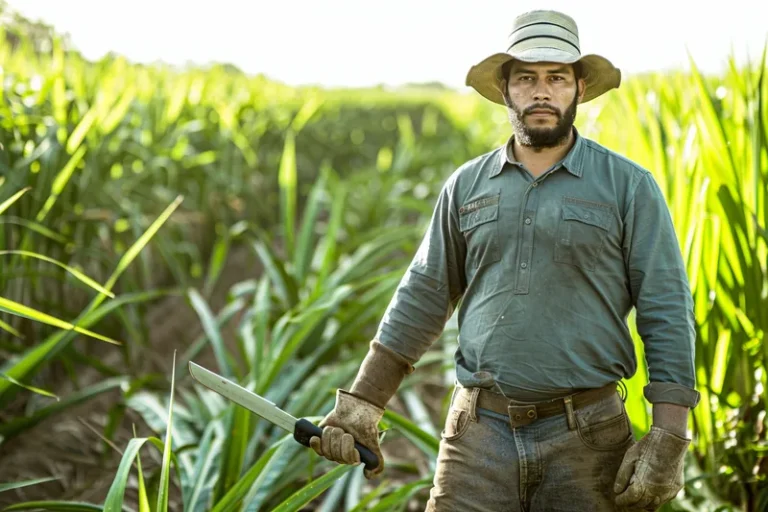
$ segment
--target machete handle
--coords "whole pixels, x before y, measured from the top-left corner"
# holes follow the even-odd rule
[[[301,418],[296,421],[293,437],[301,444],[310,448],[310,439],[314,436],[322,439],[323,429],[315,425],[306,419]],[[378,457],[373,452],[356,441],[354,446],[359,451],[361,460],[365,465],[367,470],[374,470],[379,464]]]

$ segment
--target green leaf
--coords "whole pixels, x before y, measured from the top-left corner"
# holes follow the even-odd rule
[[[24,336],[16,329],[12,326],[2,320],[0,320],[0,329],[1,329],[7,332],[20,339],[24,339]]]
[[[140,449],[150,438],[132,438],[129,442],[124,453],[104,503],[104,512],[122,512],[124,497],[127,486],[129,476],[134,460],[139,454]]]
[[[129,377],[119,377],[104,380],[92,385],[74,392],[55,403],[37,410],[27,416],[20,416],[0,424],[0,438],[6,442],[23,431],[36,425],[45,419],[64,411],[70,410],[77,405],[85,402],[105,392],[120,386],[129,381]]]
[[[210,296],[221,273],[228,256],[231,240],[229,232],[217,238],[212,250],[205,282],[202,293],[206,296]]]
[[[28,385],[26,385],[13,378],[2,373],[0,373],[0,379],[5,379],[21,387],[40,395],[49,397],[54,398],[58,401],[60,400],[59,397],[51,392],[35,387]]]
[[[389,494],[376,505],[367,510],[378,512],[382,512],[392,510],[392,508],[399,508],[405,505],[415,493],[422,489],[429,488],[432,484],[432,478],[425,478],[411,482],[401,486],[396,490]]]
[[[407,438],[426,453],[432,457],[436,456],[439,450],[439,439],[420,428],[410,420],[388,409],[384,414],[384,418],[398,428],[406,438]]]
[[[273,512],[293,512],[298,511],[331,486],[337,480],[356,467],[352,465],[344,464],[337,466],[333,469],[319,478],[312,481],[297,491],[286,500],[273,510]]]
[[[189,496],[185,501],[187,507],[190,512],[195,512],[199,509],[204,511],[207,505],[205,499],[211,492],[210,476],[221,453],[222,438],[218,436],[214,439],[212,438],[216,435],[218,426],[216,422],[209,422],[205,430],[197,451],[195,467],[191,474],[194,479],[194,483]]]
[[[12,216],[9,216],[0,218],[0,224],[13,224],[22,226],[45,237],[63,244],[69,242],[66,238],[57,233],[40,223]]]
[[[214,353],[221,373],[225,377],[232,378],[234,374],[228,362],[228,352],[220,332],[217,321],[205,300],[195,288],[188,290],[187,294],[192,305],[200,319],[204,330],[209,340]]]
[[[340,286],[327,295],[308,305],[295,315],[288,313],[281,319],[286,330],[276,330],[274,337],[272,350],[275,356],[271,358],[267,371],[261,374],[257,389],[263,393],[270,387],[284,367],[289,363],[292,357],[301,346],[307,341],[309,336],[321,322],[325,321],[334,311],[341,301],[350,296],[353,290],[351,286]]]
[[[313,186],[307,202],[302,220],[301,230],[294,255],[294,259],[293,263],[297,282],[303,283],[306,279],[314,250],[312,246],[318,219],[322,206],[323,197],[326,195],[325,184],[326,180],[324,172]]]
[[[44,510],[60,512],[88,512],[101,511],[106,510],[100,506],[86,502],[66,501],[30,501],[7,506],[3,511],[40,510]]]
[[[7,374],[17,379],[23,379],[47,358],[53,357],[69,343],[75,337],[69,332],[55,334],[49,337],[42,343],[31,349],[9,369],[5,370]],[[117,267],[104,286],[107,290],[111,290],[115,283],[141,250],[145,247],[156,233],[182,201],[182,196],[178,196],[151,225],[147,230],[124,254],[118,263]],[[87,319],[99,306],[106,296],[101,294],[94,298],[86,309],[81,315],[81,320],[76,324],[87,327],[90,323]],[[0,407],[10,400],[9,394],[10,384],[0,380]],[[107,306],[100,314],[101,315],[113,310]],[[99,315],[94,315],[92,322],[96,319]],[[147,298],[153,295],[148,293]],[[137,297],[143,297],[140,293]]]
[[[253,241],[252,245],[264,266],[265,273],[268,275],[273,285],[275,294],[282,300],[284,308],[289,309],[295,306],[298,301],[298,285],[285,269],[284,263],[267,244],[258,239]]]
[[[113,339],[93,332],[52,316],[3,297],[0,297],[0,309],[15,315],[23,317],[62,329],[74,331],[102,341],[117,345],[122,345],[122,343]]]
[[[23,195],[33,187],[26,187],[24,188],[2,203],[0,203],[0,214],[4,213],[10,206],[14,203]]]
[[[59,172],[53,182],[50,195],[34,220],[41,222],[45,219],[71,177],[75,169],[82,159],[86,151],[86,146],[81,146],[69,160],[62,170]]]
[[[211,512],[229,512],[237,510],[237,506],[243,499],[254,482],[281,447],[286,443],[296,443],[292,436],[286,435],[274,444],[260,456],[258,460],[248,470],[227,492],[221,499],[216,502]]]
[[[104,288],[98,283],[81,272],[59,261],[44,255],[24,250],[0,250],[0,255],[9,254],[15,254],[39,259],[56,265],[62,268],[79,280],[95,290],[108,296],[114,299],[114,293]]]
[[[214,499],[217,500],[225,495],[238,481],[242,473],[245,451],[248,439],[247,434],[250,430],[250,423],[252,414],[249,410],[234,404],[228,406],[225,422],[225,429],[226,435],[223,445],[218,478],[214,492]]]
[[[59,480],[59,477],[48,477],[46,478],[42,478],[30,480],[8,483],[4,483],[0,484],[0,492],[21,488],[51,481]]]
[[[150,508],[144,476],[141,463],[141,457],[137,455],[136,462],[137,460],[138,482],[138,492],[139,512],[152,512],[152,509]],[[134,437],[136,434],[134,428]]]
[[[160,486],[160,491],[158,494],[155,512],[167,512],[168,507],[170,476],[170,464],[172,444],[173,405],[174,400],[175,378],[176,352],[174,349],[170,395],[168,409],[168,419],[161,467]]]
[[[286,254],[290,257],[294,252],[294,234],[296,218],[296,196],[297,176],[295,142],[295,137],[293,129],[289,129],[286,134],[286,138],[278,176],[278,182],[280,187],[281,199],[281,222],[283,226],[284,241]]]
[[[104,288],[111,289],[117,280],[164,224],[183,201],[183,196],[179,195],[174,200],[158,217],[125,253],[118,263],[117,267],[106,283]],[[101,301],[98,297],[94,304],[99,305]],[[87,308],[91,310],[94,306]]]

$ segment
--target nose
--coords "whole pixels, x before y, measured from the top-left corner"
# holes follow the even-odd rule
[[[551,99],[551,94],[549,90],[549,87],[545,80],[539,80],[536,84],[533,93],[533,97],[534,101],[547,101]]]
[[[547,101],[551,99],[551,95],[550,95],[549,91],[542,87],[538,87],[534,92],[533,99],[538,102],[543,101]]]

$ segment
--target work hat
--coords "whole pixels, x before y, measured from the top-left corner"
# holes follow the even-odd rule
[[[472,87],[485,98],[501,105],[505,105],[500,83],[503,78],[503,66],[514,59],[525,62],[548,62],[570,64],[580,61],[582,69],[582,77],[587,85],[581,104],[589,101],[614,88],[618,88],[621,81],[621,73],[607,58],[593,54],[581,56],[577,23],[569,16],[560,12],[549,10],[535,10],[519,15],[514,21],[514,25],[509,38],[507,51],[503,53],[496,53],[486,58],[478,64],[471,67],[466,77],[466,85]]]

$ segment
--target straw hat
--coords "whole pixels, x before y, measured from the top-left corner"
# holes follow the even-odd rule
[[[526,62],[550,62],[571,64],[580,61],[583,72],[582,77],[586,83],[586,90],[581,103],[589,101],[614,88],[618,88],[621,81],[621,73],[610,61],[599,55],[581,55],[577,24],[570,16],[556,11],[548,10],[535,10],[520,15],[515,19],[513,28],[509,38],[509,47],[505,53],[495,53],[471,68],[466,76],[466,85],[470,86],[487,99],[501,105],[506,105],[503,99],[500,82],[504,78],[502,70],[504,65],[514,59]]]

